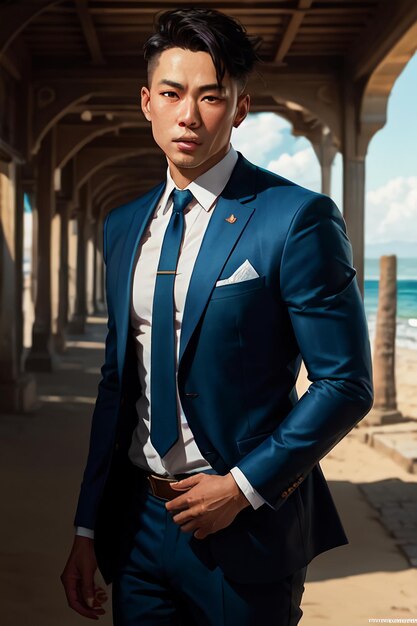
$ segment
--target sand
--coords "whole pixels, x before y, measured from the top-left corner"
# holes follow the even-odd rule
[[[304,626],[322,626],[326,624],[341,626],[359,626],[369,623],[369,619],[390,619],[402,623],[414,619],[417,624],[417,569],[410,566],[393,539],[380,523],[377,512],[369,505],[358,486],[362,483],[377,483],[385,479],[394,478],[415,484],[417,497],[417,476],[406,472],[390,459],[359,441],[355,434],[355,429],[322,460],[321,465],[330,487],[350,542],[348,546],[341,547],[319,556],[309,565],[302,605],[304,615],[300,623]],[[398,407],[404,416],[417,418],[417,351],[399,348],[396,355],[396,374]],[[298,388],[301,394],[309,383],[304,369],[300,376]]]
[[[397,399],[399,410],[406,416],[417,418],[417,350],[401,348],[397,348],[396,353],[396,372],[397,394]]]
[[[98,381],[104,320],[94,320],[95,324],[89,325],[87,335],[71,342],[60,373],[38,376],[44,403],[42,409],[33,416],[2,416],[0,423],[0,473],[3,497],[0,523],[1,551],[0,599],[2,626],[70,626],[87,622],[67,607],[59,577],[68,554],[73,534],[72,520],[83,466],[87,450],[90,418]],[[417,569],[411,568],[393,539],[380,523],[377,512],[368,503],[359,487],[361,483],[376,483],[387,478],[396,478],[417,484],[417,476],[408,474],[390,459],[361,442],[352,431],[321,463],[350,541],[348,545],[320,555],[309,565],[302,605],[304,613],[300,626],[364,626],[371,619],[417,619]],[[417,351],[398,349],[396,366],[399,408],[405,415],[417,418]],[[299,392],[308,384],[304,373],[300,377]],[[108,613],[98,624],[110,626],[111,621]]]

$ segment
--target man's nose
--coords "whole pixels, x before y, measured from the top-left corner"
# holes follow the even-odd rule
[[[180,126],[185,127],[197,127],[200,123],[200,115],[197,103],[193,99],[189,98],[184,98],[182,105],[179,112],[178,122]]]

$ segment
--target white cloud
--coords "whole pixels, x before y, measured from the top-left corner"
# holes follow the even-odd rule
[[[312,147],[309,147],[292,155],[287,153],[283,154],[277,159],[272,161],[268,164],[267,169],[293,181],[310,189],[317,191],[321,191],[321,175],[319,163]]]
[[[378,243],[392,240],[413,241],[417,240],[417,176],[397,177],[390,180],[384,185],[366,194],[366,205],[365,222],[366,242],[371,243]]]
[[[235,149],[241,151],[244,156],[257,165],[264,167],[272,152],[283,142],[284,134],[290,127],[288,122],[274,113],[250,114],[244,121],[239,128],[233,129],[232,138],[232,143]]]

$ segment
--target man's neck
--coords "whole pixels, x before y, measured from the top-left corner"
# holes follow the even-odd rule
[[[224,148],[197,167],[183,168],[174,164],[173,162],[168,159],[169,170],[171,177],[177,188],[182,189],[186,188],[191,183],[213,167],[225,157],[230,148],[230,142],[227,147]]]

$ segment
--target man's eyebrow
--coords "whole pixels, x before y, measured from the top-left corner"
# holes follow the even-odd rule
[[[210,84],[204,85],[199,87],[199,91],[201,92],[214,90],[221,91],[224,89],[223,85],[215,83]]]
[[[184,90],[184,86],[181,84],[174,81],[172,81],[168,79],[163,79],[157,84],[162,85],[166,85],[182,90]]]
[[[214,90],[221,91],[225,88],[223,86],[216,83],[211,84],[203,85],[198,88],[198,92],[202,92]],[[157,84],[161,85],[165,85],[170,86],[176,88],[180,90],[185,90],[184,86],[180,83],[167,79],[163,79]]]

